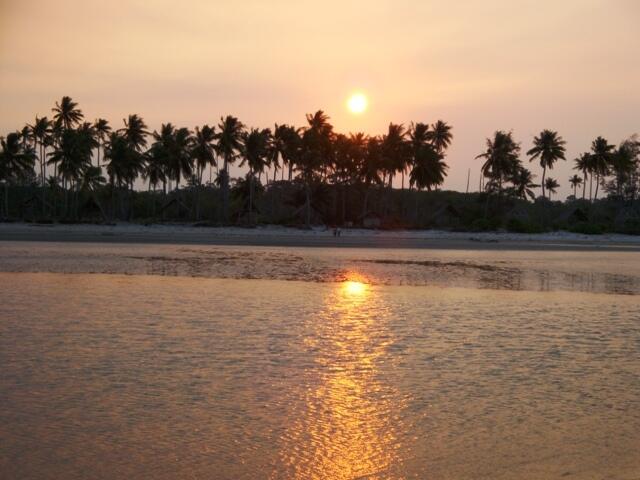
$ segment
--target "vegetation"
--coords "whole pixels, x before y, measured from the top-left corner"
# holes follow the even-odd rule
[[[594,140],[589,150],[574,161],[577,173],[568,180],[574,192],[564,203],[551,201],[560,184],[546,174],[558,160],[565,160],[565,142],[556,131],[542,130],[526,153],[542,170],[542,182],[537,185],[534,174],[521,161],[521,145],[514,140],[512,132],[498,131],[486,141],[485,150],[480,154],[482,178],[480,193],[439,192],[447,174],[446,153],[453,139],[451,126],[441,120],[434,123],[389,124],[387,131],[381,136],[337,133],[322,110],[306,116],[306,126],[275,125],[273,129],[248,128],[237,118],[228,114],[216,126],[204,125],[192,130],[167,123],[152,133],[140,115],[131,114],[118,129],[102,118],[88,123],[76,102],[65,96],[52,108],[52,119],[36,116],[33,123],[1,139],[0,180],[4,195],[0,218],[43,222],[186,221],[212,225],[273,223],[309,226],[313,224],[358,225],[386,228],[443,228],[465,230],[506,229],[514,231],[535,232],[562,228],[589,233],[614,231],[639,234],[640,142],[633,136],[616,147],[600,136]],[[236,164],[248,173],[240,178],[231,178],[230,166]],[[535,190],[541,186],[543,194],[537,198]]]

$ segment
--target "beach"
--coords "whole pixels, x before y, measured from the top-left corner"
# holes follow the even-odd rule
[[[455,232],[435,230],[400,230],[390,231],[359,229],[341,229],[340,236],[335,236],[332,229],[321,227],[307,229],[273,226],[262,226],[254,228],[226,227],[203,227],[179,224],[160,224],[148,225],[121,223],[115,225],[0,223],[0,241],[78,242],[218,245],[305,247],[400,248],[499,250],[567,250],[571,251],[608,250],[640,251],[640,236],[612,234],[598,235],[586,235],[560,231],[540,234],[523,234],[503,232]]]

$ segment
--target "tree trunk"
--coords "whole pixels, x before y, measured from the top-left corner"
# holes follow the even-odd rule
[[[310,227],[311,215],[311,191],[310,186],[307,182],[305,185],[306,203],[306,225],[309,229]]]
[[[596,176],[596,187],[595,191],[594,200],[595,202],[597,199],[598,191],[600,180],[600,176],[598,173]]]
[[[253,222],[252,216],[253,210],[253,204],[254,176],[253,172],[250,172],[250,178],[249,199],[249,222],[252,226]]]
[[[542,187],[542,192],[543,198],[546,198],[545,193],[545,181],[546,171],[546,167],[547,166],[543,167],[543,172],[541,185]]]

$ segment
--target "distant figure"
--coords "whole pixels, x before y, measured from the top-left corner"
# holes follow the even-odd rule
[[[333,229],[333,235],[334,237],[338,236],[338,229],[339,228],[335,227]]]

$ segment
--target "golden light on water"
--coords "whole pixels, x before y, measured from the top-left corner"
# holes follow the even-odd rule
[[[360,92],[356,92],[350,96],[347,102],[347,106],[350,112],[354,114],[361,114],[367,110],[368,104],[368,99],[364,94]]]
[[[359,296],[364,294],[369,286],[366,283],[358,281],[352,280],[343,282],[343,292],[349,295],[355,296]]]

